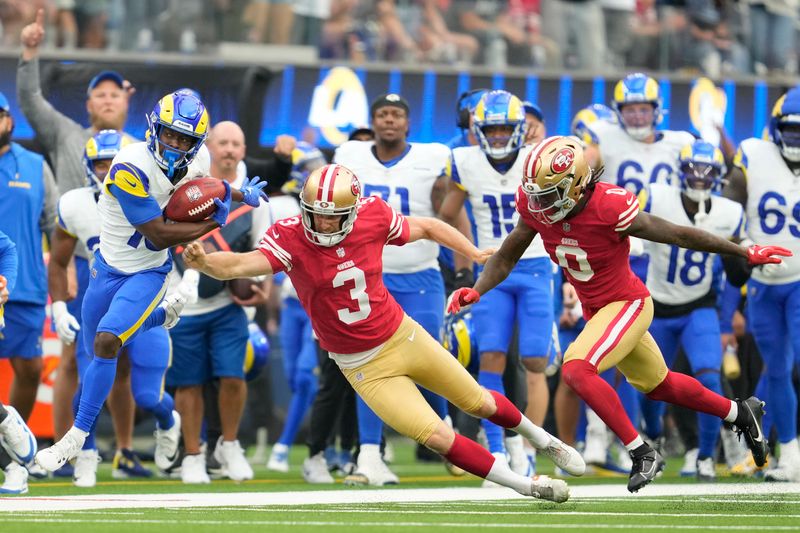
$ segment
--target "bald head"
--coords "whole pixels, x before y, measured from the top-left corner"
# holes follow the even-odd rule
[[[231,179],[235,177],[237,164],[244,158],[246,148],[243,130],[233,121],[223,121],[216,124],[212,129],[206,142],[211,158],[212,175],[219,178]]]

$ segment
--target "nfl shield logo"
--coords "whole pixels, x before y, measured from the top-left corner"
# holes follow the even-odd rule
[[[562,224],[562,227],[565,232],[569,232],[571,229],[571,228],[570,224],[565,222],[565,223]]]
[[[345,255],[345,251],[343,247],[339,247],[336,251],[337,255],[339,258],[343,258]]]

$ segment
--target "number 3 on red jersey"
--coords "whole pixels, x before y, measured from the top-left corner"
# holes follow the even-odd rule
[[[359,308],[355,311],[352,311],[348,308],[337,309],[337,313],[339,320],[348,325],[364,320],[369,316],[371,309],[369,298],[366,292],[366,280],[364,272],[357,267],[353,266],[337,273],[332,282],[334,288],[342,287],[350,281],[354,281],[354,286],[350,291],[350,296],[353,301],[357,302]]]

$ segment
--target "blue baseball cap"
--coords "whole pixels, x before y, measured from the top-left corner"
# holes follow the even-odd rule
[[[106,70],[99,73],[90,81],[87,90],[87,95],[88,97],[92,90],[98,86],[101,82],[109,80],[114,82],[118,87],[123,88],[124,79],[118,72],[110,70]]]
[[[4,111],[5,112],[10,113],[10,106],[8,101],[5,95],[1,92],[0,93],[0,111]]]
[[[536,104],[530,101],[524,101],[523,103],[524,113],[532,115],[536,118],[541,122],[544,122],[544,117],[541,108]]]

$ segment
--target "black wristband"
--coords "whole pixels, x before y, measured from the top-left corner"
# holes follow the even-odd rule
[[[472,269],[468,268],[461,268],[455,275],[454,282],[454,286],[456,289],[470,287],[474,286],[474,275]]]

